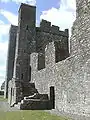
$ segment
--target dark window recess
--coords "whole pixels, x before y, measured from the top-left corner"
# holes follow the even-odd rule
[[[45,53],[39,53],[38,56],[38,70],[44,69],[45,67]]]
[[[31,66],[29,66],[29,81],[31,81]]]
[[[54,86],[51,86],[50,89],[50,96],[51,108],[54,109],[55,109],[55,95]]]
[[[56,41],[54,42],[55,44],[55,61],[56,63],[67,58],[69,55],[69,53],[67,49],[63,47],[63,45],[60,41]]]
[[[11,89],[11,97],[13,95],[12,88]]]
[[[26,29],[27,31],[29,29],[27,24]]]
[[[21,79],[23,79],[23,74],[21,74]]]
[[[22,16],[21,19],[22,21]]]
[[[11,87],[11,94],[10,105],[12,102],[12,98],[13,94],[12,89]]]
[[[14,89],[13,87],[12,95],[14,96]]]

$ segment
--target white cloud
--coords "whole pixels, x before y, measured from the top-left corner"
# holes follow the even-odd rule
[[[2,46],[1,44],[2,40],[3,42],[8,40],[8,36],[10,25],[9,24],[5,24],[4,22],[0,20],[0,50]],[[7,40],[3,40],[4,36],[5,38],[7,35]]]
[[[0,14],[1,14],[7,18],[7,19],[11,24],[16,25],[18,24],[18,16],[8,11],[2,10],[0,10]]]
[[[1,0],[1,2],[15,2],[17,4],[23,3],[27,3],[31,5],[36,5],[36,0]]]
[[[1,83],[5,80],[6,66],[7,55],[8,43],[8,37],[7,40],[3,41],[5,42],[0,42],[0,85],[1,87]]]
[[[7,25],[3,24],[0,24],[0,36],[2,36],[7,34],[8,36],[8,30],[9,32],[10,25],[6,24]]]
[[[76,0],[61,0],[60,4],[60,8],[61,7],[67,10],[75,11],[76,9]]]
[[[5,22],[0,22],[0,34],[1,32],[0,37],[0,87],[2,83],[5,79],[6,67],[6,65],[7,54],[8,44],[8,33],[10,25],[3,23]],[[3,39],[4,38],[6,39]]]
[[[1,20],[0,19],[0,24],[4,24],[5,23]]]
[[[6,67],[7,54],[8,44],[8,36],[10,25],[9,24],[5,24],[4,22],[0,20],[0,87],[2,83],[5,79]]]
[[[40,19],[44,19],[50,21],[51,21],[51,23],[60,27],[62,31],[63,30],[67,28],[69,28],[71,30],[72,25],[76,17],[76,7],[75,0],[61,0],[60,5],[60,7],[58,9],[53,7],[50,9],[46,11],[43,11],[40,17]]]

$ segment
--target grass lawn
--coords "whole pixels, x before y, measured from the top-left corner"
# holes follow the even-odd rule
[[[26,111],[28,110],[24,111],[20,111],[8,112],[0,112],[0,120],[70,120],[70,119],[59,117],[61,116],[52,115],[46,112],[38,110],[33,110],[35,111],[31,110]]]
[[[66,118],[55,115],[53,115],[49,113],[42,110],[24,110],[16,111],[12,111],[4,112],[3,110],[1,111],[0,112],[0,120],[72,120],[67,118]],[[2,104],[2,102],[6,102],[7,100],[6,98],[5,100],[3,96],[0,96],[0,104]],[[3,107],[2,105],[1,107]]]
[[[0,95],[0,101],[7,101],[7,99],[5,99],[3,95]]]

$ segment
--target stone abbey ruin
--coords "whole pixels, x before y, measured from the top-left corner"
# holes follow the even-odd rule
[[[68,29],[63,30],[65,31],[60,31],[58,26],[51,25],[51,23],[45,20],[41,20],[40,27],[35,27],[36,19],[36,6],[30,6],[26,4],[21,4],[19,11],[18,20],[18,26],[11,25],[10,34],[7,65],[7,70],[5,86],[5,92],[3,96],[8,97],[8,101],[11,106],[18,105],[22,109],[55,109],[59,111],[63,111],[67,113],[82,115],[90,115],[90,0],[76,0],[76,19],[73,24],[72,29],[72,34],[70,40],[70,54],[69,51],[69,36]]]

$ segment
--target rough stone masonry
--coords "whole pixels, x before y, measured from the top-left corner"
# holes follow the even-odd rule
[[[83,115],[90,116],[90,13],[90,1],[88,0],[76,0],[76,19],[73,24],[72,31],[72,35],[70,41],[70,53],[69,55],[68,40],[68,32],[67,28],[65,31],[60,31],[58,27],[56,26],[52,26],[51,27],[50,22],[44,20],[40,23],[40,27],[35,27],[35,7],[30,6],[25,4],[22,4],[19,11],[19,20],[18,24],[17,33],[15,58],[15,60],[13,56],[14,66],[12,65],[11,71],[13,71],[12,79],[5,80],[7,84],[6,88],[8,89],[8,93],[9,103],[14,104],[18,103],[20,101],[25,97],[28,91],[27,89],[25,94],[25,90],[24,83],[27,87],[28,85],[26,84],[34,83],[35,85],[33,88],[35,87],[34,92],[33,94],[38,91],[38,93],[43,94],[47,94],[50,99],[50,92],[49,88],[53,85],[55,92],[55,104],[54,108],[58,110],[59,111],[61,111],[72,114]],[[11,60],[9,56],[7,61]],[[9,41],[12,41],[11,37]],[[28,94],[27,97],[30,93],[30,90]],[[9,72],[7,68],[7,73]]]

